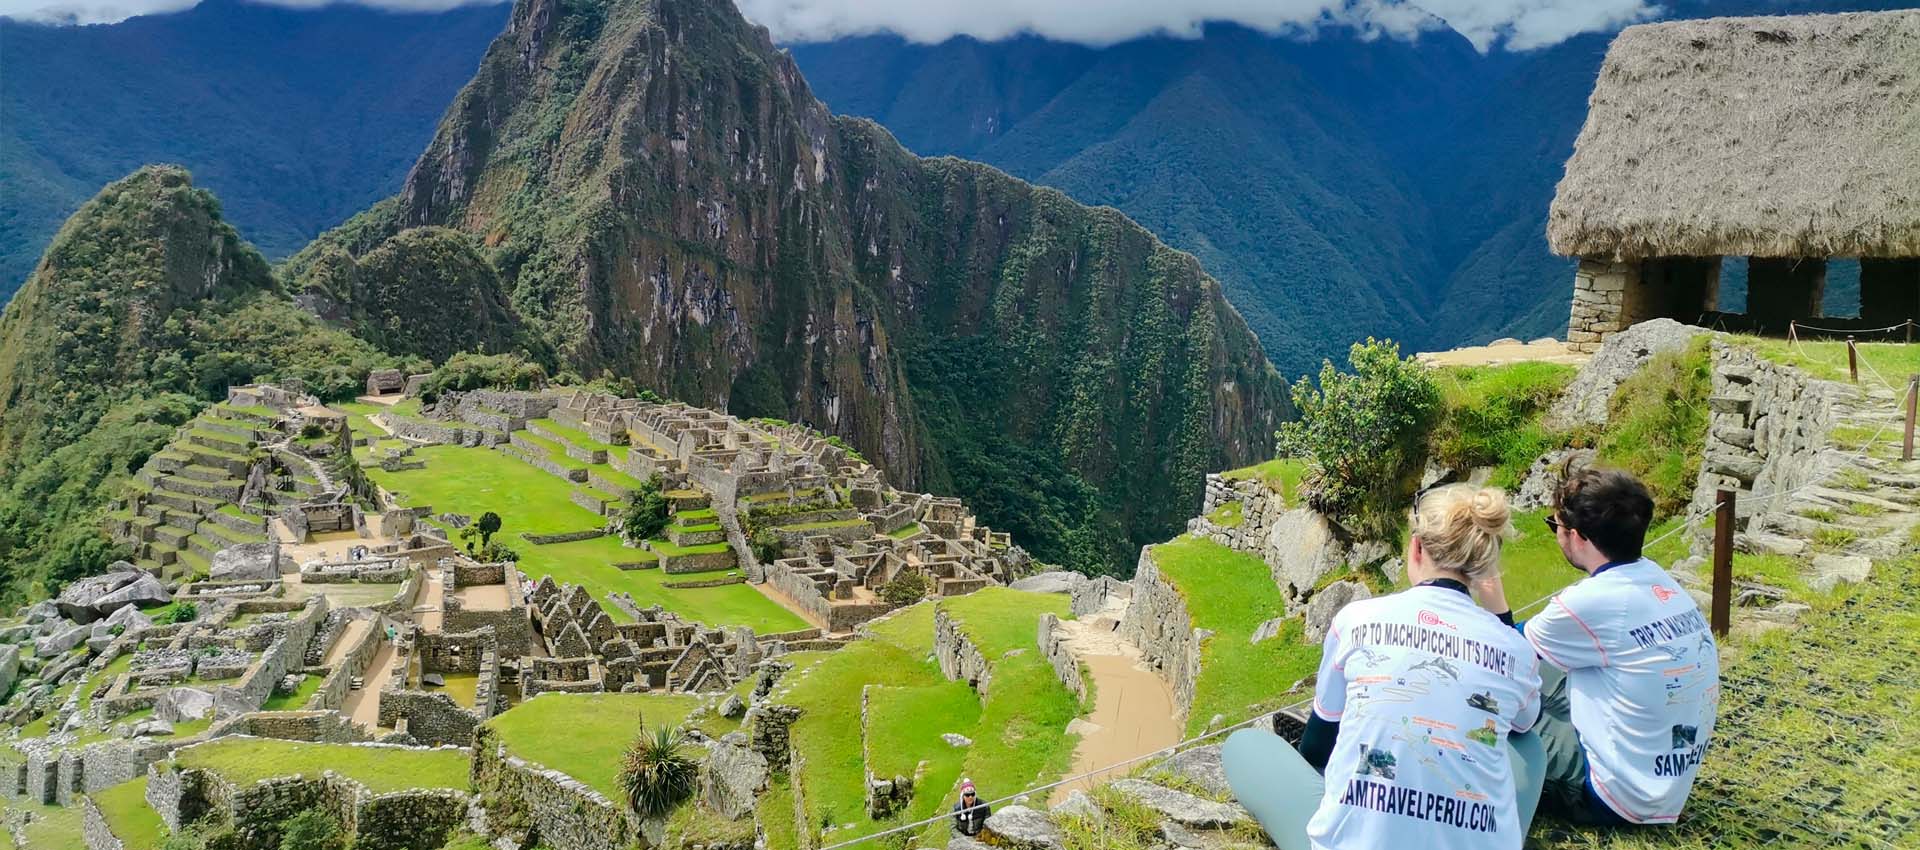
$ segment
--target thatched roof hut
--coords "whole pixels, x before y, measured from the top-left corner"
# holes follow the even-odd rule
[[[1547,235],[1556,254],[1617,260],[1667,256],[1847,257],[1920,258],[1920,10],[1892,12],[1691,20],[1628,27],[1613,41],[1590,99],[1589,114],[1551,208]]]

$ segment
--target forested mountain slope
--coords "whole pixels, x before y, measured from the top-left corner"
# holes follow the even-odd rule
[[[528,347],[585,376],[617,375],[698,405],[806,421],[850,441],[903,485],[957,493],[1042,558],[1091,570],[1124,570],[1140,543],[1166,536],[1198,502],[1203,472],[1267,454],[1285,390],[1250,331],[1200,265],[1113,210],[1092,209],[970,161],[915,158],[872,121],[834,116],[813,95],[790,58],[724,0],[664,0],[660,3],[523,0],[406,181],[396,203],[379,205],[291,260],[287,277],[306,303],[338,294],[329,271],[351,257],[373,302],[344,304],[345,311],[412,309],[422,322],[460,321],[465,315],[368,279],[367,250],[409,227],[452,227],[483,245]]]
[[[176,162],[192,170],[201,185],[219,195],[242,234],[270,257],[283,257],[373,201],[393,192],[448,99],[471,74],[480,54],[505,20],[505,5],[470,6],[432,14],[396,14],[347,3],[296,9],[230,0],[208,0],[184,12],[138,17],[113,25],[54,27],[0,19],[0,188],[0,303],[21,286],[62,221],[103,185],[151,162]]]

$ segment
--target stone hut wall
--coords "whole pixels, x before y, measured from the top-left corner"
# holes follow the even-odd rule
[[[935,632],[934,651],[942,672],[949,680],[967,682],[983,699],[989,694],[991,669],[983,653],[964,632],[959,623],[942,610],[937,610],[935,616]]]
[[[1101,577],[1076,583],[1070,593],[1071,612],[1075,618],[1082,618],[1100,611],[1105,608],[1115,599],[1131,599],[1133,587],[1130,583],[1120,581],[1108,576]]]
[[[375,620],[369,630],[361,635],[356,644],[350,648],[333,670],[329,671],[319,688],[305,707],[312,709],[337,710],[343,705],[351,687],[351,679],[358,677],[363,677],[377,654],[380,643],[385,639],[379,621]]]
[[[480,563],[464,558],[451,558],[446,561],[452,565],[450,587],[455,589],[476,585],[505,584],[507,567],[506,563]]]
[[[369,606],[371,610],[383,615],[394,617],[410,610],[414,599],[424,578],[421,570],[415,568],[389,601],[373,606]]]
[[[1037,639],[1040,651],[1047,659],[1061,683],[1079,699],[1085,699],[1085,687],[1078,660],[1067,647],[1059,627],[1060,619],[1049,611],[1040,617]]]
[[[1141,649],[1144,658],[1168,683],[1173,692],[1176,706],[1184,716],[1191,707],[1200,667],[1200,650],[1205,634],[1194,628],[1182,594],[1175,586],[1161,575],[1152,557],[1152,548],[1143,549],[1132,584],[1132,600],[1120,625],[1120,635]]]
[[[638,826],[616,804],[601,793],[571,777],[508,754],[490,730],[483,730],[476,743],[473,773],[475,787],[487,805],[491,823],[526,823],[529,834],[525,844],[569,848],[573,850],[622,850],[641,842]]]
[[[1712,388],[1709,400],[1710,416],[1705,455],[1688,512],[1703,514],[1713,511],[1717,489],[1735,490],[1739,530],[1746,531],[1751,517],[1785,512],[1791,490],[1822,478],[1840,459],[1824,457],[1836,402],[1854,390],[1841,384],[1814,379],[1798,369],[1764,360],[1748,349],[1716,338],[1711,342]],[[1695,553],[1705,554],[1712,538],[1706,523],[1698,523],[1694,543]]]

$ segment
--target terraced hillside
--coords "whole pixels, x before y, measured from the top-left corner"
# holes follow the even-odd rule
[[[136,565],[163,577],[189,579],[206,576],[213,553],[228,546],[268,540],[268,519],[279,505],[318,494],[323,489],[311,466],[287,453],[277,457],[262,448],[281,415],[266,407],[213,406],[180,428],[164,450],[151,455],[126,489],[126,495],[107,517],[108,534],[132,546]],[[262,468],[260,481],[250,489],[248,477],[257,464]]]

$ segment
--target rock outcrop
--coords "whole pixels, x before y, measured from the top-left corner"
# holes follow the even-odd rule
[[[1579,372],[1547,416],[1547,420],[1561,427],[1605,424],[1609,400],[1619,385],[1655,355],[1684,348],[1706,329],[1682,324],[1671,319],[1661,318],[1640,323],[1610,337]]]

